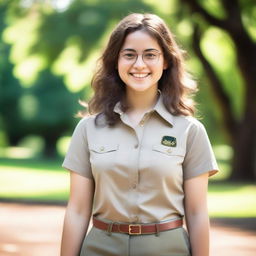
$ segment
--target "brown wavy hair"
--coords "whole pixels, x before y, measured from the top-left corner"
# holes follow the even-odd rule
[[[179,47],[175,41],[174,36],[161,18],[153,14],[145,14],[133,13],[122,19],[113,31],[109,39],[109,41],[101,57],[98,61],[98,65],[92,80],[92,87],[94,91],[94,95],[88,105],[90,114],[98,114],[96,118],[96,123],[99,116],[103,113],[109,125],[114,125],[118,120],[118,114],[113,111],[115,104],[120,100],[122,110],[125,111],[130,107],[125,103],[125,83],[120,79],[117,68],[119,53],[122,46],[127,35],[138,30],[142,30],[146,32],[151,36],[156,39],[163,51],[165,61],[168,63],[168,68],[164,70],[161,78],[158,83],[158,89],[162,91],[163,102],[167,110],[174,115],[194,115],[195,109],[195,105],[193,100],[190,96],[196,89],[196,84],[184,67],[183,51]]]

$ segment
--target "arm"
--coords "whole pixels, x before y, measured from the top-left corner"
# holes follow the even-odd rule
[[[186,222],[189,234],[191,247],[192,251],[192,256],[209,256],[209,221],[207,205],[208,176],[208,173],[205,173],[198,176],[184,181],[185,202],[185,210]]]
[[[92,208],[92,204],[94,192],[94,184],[93,180],[84,177],[71,171],[70,174],[70,196],[66,211],[64,222],[62,237],[61,246],[61,256],[75,256],[79,255],[82,243],[87,231],[91,215]]]

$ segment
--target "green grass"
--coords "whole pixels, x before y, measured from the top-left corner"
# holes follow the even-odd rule
[[[29,160],[25,160],[17,159],[19,160],[0,159],[0,198],[19,199],[30,199],[42,201],[67,200],[68,196],[69,180],[69,173],[62,168],[61,167],[61,161],[55,161]]]
[[[68,199],[69,181],[69,173],[61,167],[61,160],[48,161],[35,159],[0,159],[0,198],[5,199],[16,199],[42,201],[64,201]],[[238,183],[231,183],[220,181],[217,179],[211,179],[209,186],[209,213],[211,217],[256,217],[256,184]]]
[[[216,183],[214,182],[209,184],[208,202],[209,208],[209,213],[211,217],[233,217],[231,218],[240,217],[256,217],[256,184],[240,183],[234,183],[220,182]]]

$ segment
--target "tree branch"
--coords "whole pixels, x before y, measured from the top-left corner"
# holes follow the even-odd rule
[[[234,1],[226,0],[220,0],[227,14],[227,19],[218,19],[209,14],[205,9],[201,7],[197,0],[181,0],[187,4],[188,4],[192,12],[196,12],[200,14],[210,25],[214,25],[226,31],[230,35],[234,42],[235,46],[237,50],[238,64],[244,77],[246,81],[245,86],[248,90],[251,84],[255,84],[256,78],[251,74],[255,74],[256,58],[256,45],[251,38],[244,27],[241,17],[241,13],[239,4],[238,0],[232,0]],[[245,53],[249,51],[249,55]]]
[[[228,15],[228,19],[232,19],[232,18],[236,20],[237,21],[242,24],[241,15],[240,7],[238,1],[236,0],[231,0],[233,1],[227,0],[221,0],[222,3],[224,7],[226,12]]]
[[[196,0],[181,0],[184,2],[189,6],[192,12],[196,12],[202,15],[205,19],[207,21],[211,24],[218,27],[225,28],[227,27],[226,19],[220,19],[216,18],[208,13],[205,9],[200,6]]]
[[[201,35],[198,26],[195,26],[194,30],[193,39],[193,47],[196,54],[201,61],[208,76],[210,81],[210,84],[219,102],[221,110],[223,113],[224,119],[224,123],[227,129],[231,134],[231,136],[234,134],[236,126],[237,126],[237,122],[232,111],[232,109],[229,96],[227,94],[223,89],[223,87],[222,83],[218,77],[210,63],[208,61],[203,54],[200,48]]]
[[[233,1],[227,0],[222,0],[223,7],[224,7],[226,12],[228,15],[227,19],[226,20],[226,24],[227,26],[225,28],[230,35],[233,36],[237,34],[242,34],[240,35],[246,36],[243,34],[247,34],[247,33],[242,22],[241,12],[239,4],[237,0],[231,0]]]
[[[246,45],[243,45],[242,48],[245,47],[250,47],[252,50],[255,49],[255,45],[250,37],[247,32],[242,22],[241,13],[239,3],[237,0],[221,0],[222,3],[226,13],[227,13],[227,18],[225,19],[220,19],[216,18],[207,12],[197,1],[198,0],[181,0],[189,6],[192,12],[198,13],[211,25],[216,26],[220,28],[225,30],[232,37],[235,42],[240,42],[239,38],[243,38],[245,40],[243,40]]]
[[[253,89],[256,82],[255,70],[256,64],[256,45],[251,38],[245,28],[242,21],[241,15],[241,11],[238,0],[228,1],[230,0],[222,0],[223,5],[229,15],[227,21],[228,25],[226,29],[232,38],[235,44],[237,51],[238,64],[240,68],[241,72],[246,83],[245,84],[247,91],[246,93],[248,98],[253,97],[251,96],[256,94],[251,92]],[[247,105],[247,100],[246,103]]]

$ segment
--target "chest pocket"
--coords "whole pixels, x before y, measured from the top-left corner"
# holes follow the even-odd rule
[[[179,147],[169,147],[159,144],[155,145],[153,145],[152,150],[155,151],[162,153],[169,156],[177,156],[184,157],[185,155],[185,150],[183,148]]]
[[[185,154],[185,150],[181,147],[170,147],[160,144],[152,145],[150,152],[149,167],[147,168],[147,172],[144,172],[144,179],[148,181],[146,186],[148,189],[152,189],[159,190],[159,186],[163,186],[164,183],[169,187],[175,188],[178,184],[182,183],[183,171],[182,164],[184,160]]]
[[[99,154],[104,154],[112,152],[118,150],[119,146],[118,144],[95,144],[91,146],[90,149],[92,151]]]
[[[116,154],[117,154],[119,148],[119,144],[94,144],[89,147],[90,151],[90,161],[92,170],[94,177],[98,177],[97,176],[102,174],[103,173],[105,174],[110,173],[118,158]]]

